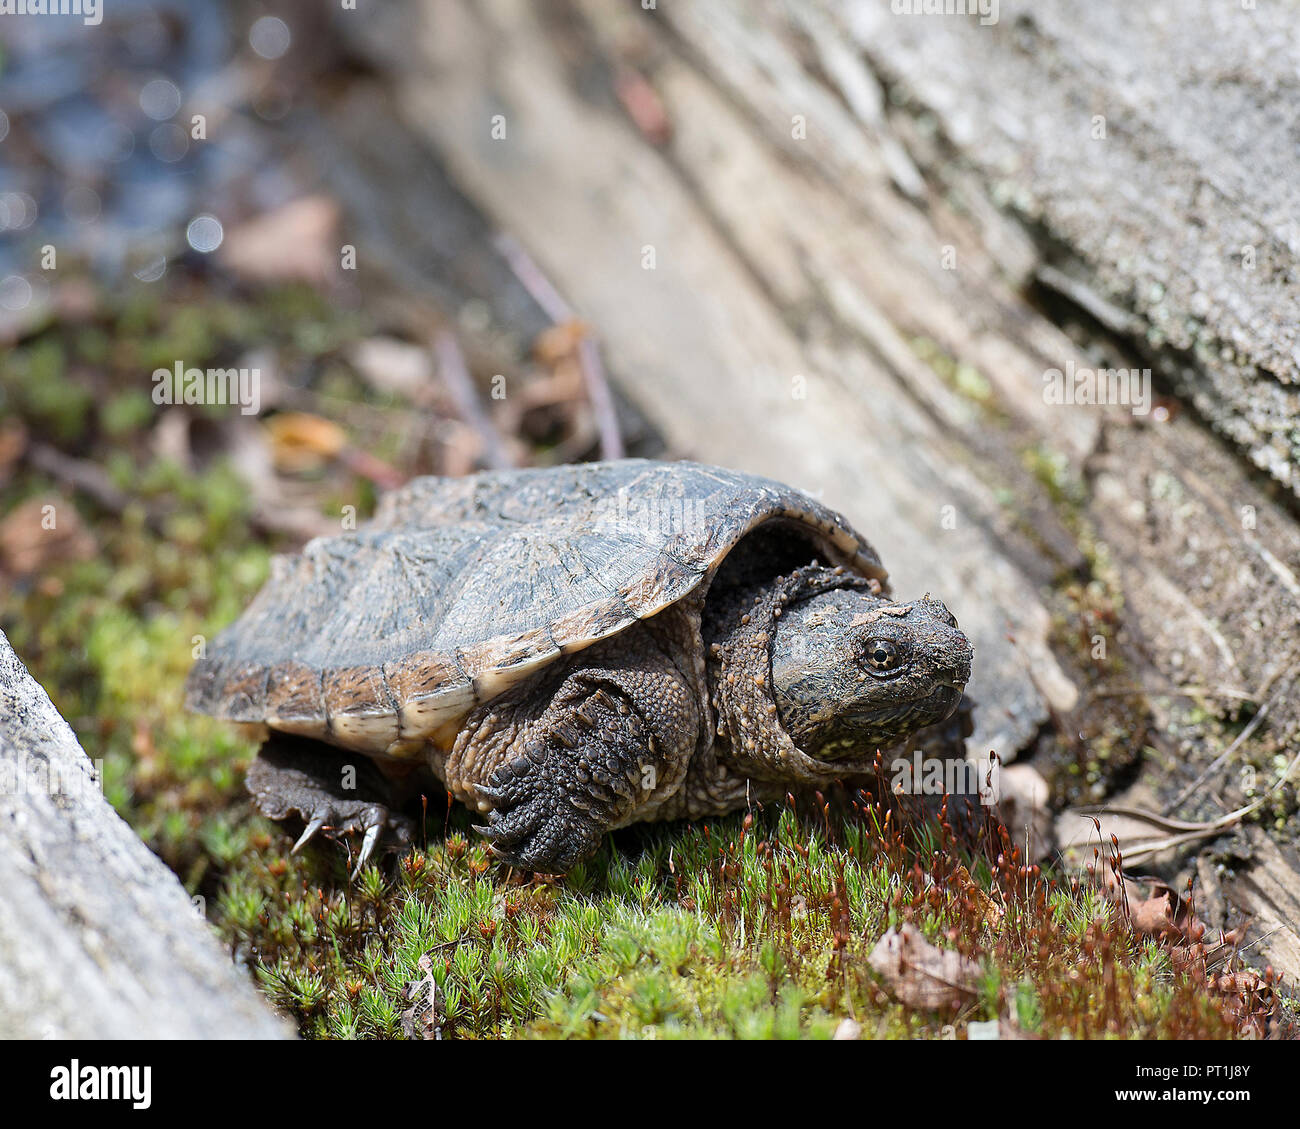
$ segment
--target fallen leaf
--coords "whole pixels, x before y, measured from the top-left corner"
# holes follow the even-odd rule
[[[394,489],[405,482],[406,478],[388,464],[370,453],[348,445],[346,434],[340,426],[322,417],[307,413],[286,412],[270,417],[266,422],[274,463],[278,469],[289,472],[314,470],[327,460],[336,459],[350,471],[375,483],[384,489]]]
[[[349,352],[349,359],[360,375],[377,391],[397,394],[413,401],[419,401],[427,398],[433,388],[434,368],[433,359],[428,349],[393,337],[377,336],[358,341]]]
[[[869,965],[881,978],[888,991],[901,1003],[920,1010],[953,1012],[975,997],[981,973],[980,965],[954,950],[942,950],[928,942],[914,925],[907,923],[900,930],[891,928],[879,941],[868,958]]]
[[[1129,918],[1132,928],[1138,933],[1159,939],[1169,935],[1183,936],[1182,930],[1175,925],[1169,892],[1167,891],[1137,902],[1129,901]]]
[[[336,232],[340,216],[338,205],[330,198],[318,195],[301,198],[235,226],[226,235],[218,254],[219,261],[229,269],[251,281],[262,282],[299,280],[319,285],[332,280],[338,269],[338,244]]]
[[[1108,899],[1126,911],[1131,928],[1139,934],[1163,941],[1183,942],[1189,939],[1198,940],[1205,935],[1206,928],[1194,912],[1191,902],[1165,883],[1157,879],[1134,879],[1124,874],[1122,892],[1112,873],[1112,879],[1102,885]]]
[[[978,907],[990,929],[995,933],[1000,929],[1004,915],[1003,909],[985,891],[979,884],[975,882],[964,865],[959,865],[952,875],[952,883]]]
[[[540,363],[550,366],[554,366],[575,355],[583,339],[589,335],[590,329],[583,322],[573,319],[549,327],[538,334],[533,343],[533,354]]]
[[[418,968],[422,974],[419,979],[409,982],[402,993],[411,1006],[401,1012],[400,1021],[406,1038],[422,1040],[435,1040],[441,1038],[441,1028],[443,1013],[436,982],[432,974],[432,952],[428,952],[419,957]]]
[[[314,468],[324,461],[336,457],[347,445],[346,434],[338,424],[319,416],[300,412],[284,412],[268,418],[265,423],[271,442],[271,448],[276,466],[282,470],[295,471]]]
[[[16,507],[0,524],[0,568],[11,576],[22,577],[34,575],[50,565],[65,561],[84,560],[94,556],[97,542],[84,524],[73,503],[56,494],[32,498]]]
[[[1211,986],[1224,994],[1241,995],[1248,993],[1259,993],[1269,990],[1270,986],[1263,976],[1253,969],[1242,969],[1235,972],[1221,974],[1210,978]]]

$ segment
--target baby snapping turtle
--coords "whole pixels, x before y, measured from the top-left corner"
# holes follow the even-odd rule
[[[605,832],[634,822],[721,814],[761,798],[870,772],[876,752],[953,715],[970,674],[972,647],[942,603],[929,597],[898,604],[888,598],[887,575],[873,548],[838,515],[797,490],[760,477],[693,463],[628,460],[547,469],[496,471],[459,479],[419,478],[384,499],[374,520],[355,532],[311,541],[299,556],[275,558],[269,581],[238,621],[218,636],[192,670],[187,689],[191,709],[270,730],[247,781],[256,804],[271,819],[298,817],[307,825],[294,850],[318,833],[364,832],[358,869],[385,831],[409,843],[413,824],[390,807],[428,787],[430,769],[450,793],[489,818],[480,830],[500,858],[526,869],[561,873],[593,853]]]

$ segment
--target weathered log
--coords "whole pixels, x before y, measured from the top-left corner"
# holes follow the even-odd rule
[[[865,54],[896,97],[908,96],[937,119],[942,133],[1017,217],[1037,229],[1041,246],[1053,242],[1066,261],[1043,260],[1076,277],[1103,308],[1122,310],[1121,330],[1148,345],[1168,379],[1209,422],[1254,464],[1300,495],[1300,325],[1295,317],[1300,291],[1300,162],[1297,156],[1296,68],[1300,63],[1300,31],[1292,6],[1176,2],[1055,4],[1002,0],[996,26],[969,19],[897,18],[886,3],[854,0],[835,6],[835,29]]]
[[[104,799],[94,767],[67,724],[0,634],[0,873],[0,1038],[273,1038],[290,1036],[292,1028],[272,1012],[211,934],[175,876],[154,856]]]
[[[773,0],[679,0],[652,11],[598,2],[449,1],[438,6],[394,5],[375,21],[340,20],[348,37],[393,75],[383,90],[347,94],[332,116],[340,146],[372,156],[355,99],[386,99],[409,150],[432,149],[467,196],[522,241],[601,339],[615,379],[680,453],[773,474],[825,496],[871,535],[905,593],[931,587],[952,605],[978,646],[973,694],[982,705],[972,749],[1013,757],[1049,730],[1067,743],[1112,701],[1129,694],[1132,751],[1151,745],[1133,786],[1166,806],[1213,764],[1227,741],[1217,715],[1244,701],[1270,710],[1264,725],[1178,808],[1183,818],[1212,818],[1249,800],[1241,757],[1266,767],[1257,789],[1273,784],[1272,752],[1297,744],[1300,696],[1290,691],[1300,665],[1300,535],[1292,493],[1296,483],[1295,241],[1286,234],[1300,177],[1294,147],[1274,143],[1292,115],[1269,92],[1293,85],[1300,52],[1282,14],[1102,0],[1086,6],[1003,0],[996,27],[971,18],[894,16],[887,0],[788,4]],[[1298,885],[1300,863],[1284,829],[1270,850],[1252,849],[1258,826],[1220,849],[1221,891],[1232,907],[1278,926],[1257,951],[1297,975],[1294,907],[1272,895]],[[1063,406],[1044,393],[1050,372],[1102,366],[1155,370],[1159,411],[1118,404]],[[1102,589],[1117,622],[1100,650],[1067,642],[1088,635],[1070,581]],[[401,256],[408,280],[429,267],[413,247]],[[630,79],[641,101],[640,120],[618,100]]]

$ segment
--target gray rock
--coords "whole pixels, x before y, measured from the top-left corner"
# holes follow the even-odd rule
[[[0,633],[0,874],[0,1038],[275,1038],[291,1036],[291,1027],[272,1012],[208,930],[176,877],[155,857],[104,799],[96,770],[68,725]]]

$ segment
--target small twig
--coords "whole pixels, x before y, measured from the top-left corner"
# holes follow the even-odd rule
[[[1123,815],[1145,821],[1160,829],[1182,827],[1188,829],[1159,839],[1139,840],[1125,847],[1124,858],[1131,863],[1183,844],[1214,837],[1237,824],[1264,805],[1271,795],[1283,786],[1300,763],[1300,754],[1296,755],[1280,778],[1257,800],[1211,821],[1198,824],[1189,824],[1169,819],[1141,809],[1095,805],[1071,809],[1075,813],[1087,816],[1102,814]]]
[[[556,324],[562,324],[575,318],[573,310],[517,239],[505,232],[496,235],[494,244],[521,283],[549,319]]]
[[[622,458],[625,452],[612,396],[595,341],[589,334],[584,334],[578,347],[579,360],[599,432],[602,459],[610,460]]]
[[[1271,707],[1290,685],[1289,681],[1285,686],[1281,687],[1260,709],[1242,731],[1214,761],[1166,807],[1166,813],[1173,812],[1215,772],[1226,763],[1231,756],[1256,730],[1266,717]]]
[[[406,482],[407,477],[387,463],[370,453],[354,447],[346,447],[338,453],[338,461],[351,472],[367,479],[382,489],[390,490],[398,488]]]
[[[94,463],[69,456],[50,446],[33,440],[28,447],[25,455],[32,466],[68,486],[89,496],[105,509],[120,516],[131,502],[131,498],[111,482],[101,467]]]
[[[1244,953],[1267,940],[1276,934],[1282,931],[1287,926],[1278,926],[1261,935],[1251,942],[1240,947],[1237,951],[1239,954]],[[1247,918],[1247,924],[1251,924],[1252,920]]]
[[[1171,833],[1198,832],[1205,830],[1211,825],[1204,821],[1183,821],[1162,816],[1155,812],[1140,808],[1122,805],[1097,804],[1080,806],[1068,810],[1089,817],[1101,814],[1127,817],[1146,823],[1159,830]]]
[[[482,459],[485,465],[493,469],[509,468],[515,465],[499,434],[479,401],[478,392],[456,339],[449,331],[444,330],[435,335],[434,346],[441,376],[457,406],[460,415],[473,429],[480,438]]]
[[[153,532],[160,535],[165,531],[162,514],[143,500],[127,494],[110,481],[105,471],[95,463],[67,455],[53,447],[33,440],[26,449],[25,458],[32,467],[50,476],[64,485],[89,497],[102,508],[120,517],[124,514],[133,501],[139,503],[144,513],[145,525]]]
[[[584,332],[578,344],[578,359],[589,401],[596,420],[602,459],[623,458],[624,447],[612,395],[596,342],[589,333]],[[495,240],[495,245],[521,283],[552,322],[558,325],[577,321],[576,314],[518,241],[508,233],[500,233]]]
[[[1088,697],[1092,700],[1104,698],[1146,696],[1165,696],[1198,699],[1225,697],[1246,702],[1258,702],[1259,695],[1227,688],[1200,687],[1194,686],[1158,688],[1154,690],[1135,684],[1130,687],[1100,687],[1089,691]]]

